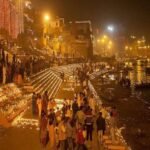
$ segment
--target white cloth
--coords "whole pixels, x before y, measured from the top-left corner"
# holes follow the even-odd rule
[[[7,83],[6,82],[6,68],[7,67],[3,66],[3,84]]]

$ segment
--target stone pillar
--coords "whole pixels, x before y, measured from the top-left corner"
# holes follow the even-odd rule
[[[16,3],[16,7],[18,15],[18,29],[19,33],[23,33],[24,31],[24,5],[23,0],[17,0]]]

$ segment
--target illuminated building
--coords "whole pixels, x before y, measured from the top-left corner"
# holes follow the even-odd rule
[[[93,55],[93,41],[92,28],[91,21],[77,21],[73,22],[70,22],[71,32],[75,39],[75,40],[72,44],[73,49],[74,47],[74,54],[75,56],[79,55],[84,57],[87,58],[91,58]]]
[[[15,0],[17,1],[11,0],[0,0],[0,28],[1,30],[5,30],[9,35],[11,37],[14,39],[16,39],[18,35],[19,34],[23,32],[24,30],[24,24],[23,13],[23,9],[24,5],[22,0]]]

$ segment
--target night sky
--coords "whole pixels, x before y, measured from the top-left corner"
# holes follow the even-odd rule
[[[51,13],[65,18],[67,20],[83,20],[90,19],[95,27],[104,28],[104,26],[108,25],[109,24],[113,24],[119,28],[117,29],[127,33],[139,35],[144,35],[148,36],[150,33],[150,0],[33,0],[36,1],[37,6],[39,6],[44,9],[49,9]]]

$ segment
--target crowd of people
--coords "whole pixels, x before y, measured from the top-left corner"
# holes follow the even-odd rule
[[[48,99],[47,90],[42,96],[33,92],[32,101],[32,109],[33,115],[37,114],[39,118],[40,134],[40,141],[43,148],[50,146],[49,149],[54,150],[84,150],[88,149],[86,143],[87,141],[92,147],[92,141],[96,139],[93,138],[93,131],[97,129],[97,138],[99,142],[99,146],[101,146],[103,142],[103,136],[106,131],[106,120],[109,115],[110,117],[110,126],[111,126],[110,130],[112,141],[115,141],[115,136],[116,120],[117,112],[115,108],[111,109],[109,114],[104,105],[100,106],[97,103],[94,97],[86,86],[81,93],[76,94],[72,100],[65,98],[63,102],[62,107],[58,107],[54,98]]]
[[[122,79],[121,78],[119,82],[122,87],[125,87],[130,88],[131,84],[131,80],[127,77],[125,78],[124,76]]]
[[[14,54],[15,55],[10,54],[4,50],[3,46],[0,45],[0,83],[4,84],[8,83],[12,83],[13,82],[17,84],[18,85],[22,85],[22,84],[25,79],[25,77],[29,77],[30,76],[34,73],[40,72],[39,71],[49,67],[49,62],[46,63],[46,61],[42,59],[38,58],[30,57],[26,57],[26,59],[23,59],[19,58]]]
[[[37,57],[33,57],[32,55],[28,57],[29,56],[25,56],[25,58],[20,57],[15,54],[11,54],[6,51],[3,44],[2,45],[0,41],[0,83],[4,84],[13,82],[19,85],[21,85],[26,77],[28,77],[35,73],[39,72],[39,71],[52,66],[55,65],[55,61],[57,62],[61,60],[60,58],[56,59],[55,55],[51,56],[48,61],[48,58],[47,60],[43,58]],[[79,77],[79,79],[82,87],[84,85],[84,81],[87,81],[89,78],[89,73],[93,72],[99,65],[100,64],[92,63],[88,63],[88,65],[86,64],[83,65],[82,68],[76,68],[78,69],[74,71],[77,72],[77,76]],[[65,61],[65,58],[60,64],[58,63],[57,65],[80,62],[87,62],[87,60],[74,59],[71,61]]]
[[[24,67],[23,63],[22,63],[18,61],[17,62],[16,55],[13,55],[11,60],[10,58],[9,60],[9,56],[8,53],[5,52],[4,49],[0,48],[0,83],[4,84],[14,82],[18,84],[21,84],[23,79],[24,79]]]
[[[80,81],[81,88],[84,89],[80,93],[76,94],[73,99],[64,99],[62,107],[58,107],[56,103],[54,98],[49,99],[47,91],[42,95],[33,92],[32,101],[32,111],[33,115],[38,115],[39,119],[40,133],[40,139],[41,145],[45,148],[49,144],[51,150],[87,150],[86,141],[89,141],[92,145],[93,137],[93,132],[96,124],[97,133],[97,137],[99,141],[99,144],[102,144],[102,138],[105,133],[106,129],[106,118],[108,115],[108,113],[104,107],[100,107],[98,106],[93,94],[92,95],[87,86],[89,78],[89,74],[93,73],[97,68],[103,67],[102,65],[93,63],[82,64],[82,67],[78,68],[73,71],[73,75],[76,80],[76,82]],[[38,72],[40,68],[44,69],[42,65],[44,63],[40,63],[41,65],[37,61],[33,59],[29,59],[29,61],[22,62],[15,57],[17,56],[13,54],[12,59],[9,59],[9,55],[5,52],[3,48],[0,47],[0,83],[4,84],[13,82],[19,85],[23,84],[23,81],[26,76],[30,76],[34,72]],[[110,116],[112,119],[111,123],[114,128],[109,131],[112,132],[112,139],[116,139],[115,138],[114,130],[116,126],[115,124],[114,113],[110,112]],[[64,72],[60,75],[64,80]]]
[[[102,68],[106,66],[100,63],[91,63],[93,62],[89,63],[82,64],[82,66],[77,68],[73,71],[73,75],[75,76],[76,80],[76,82],[80,81],[80,84],[82,88],[86,86],[87,86],[89,78],[89,75],[98,70],[104,69]]]

